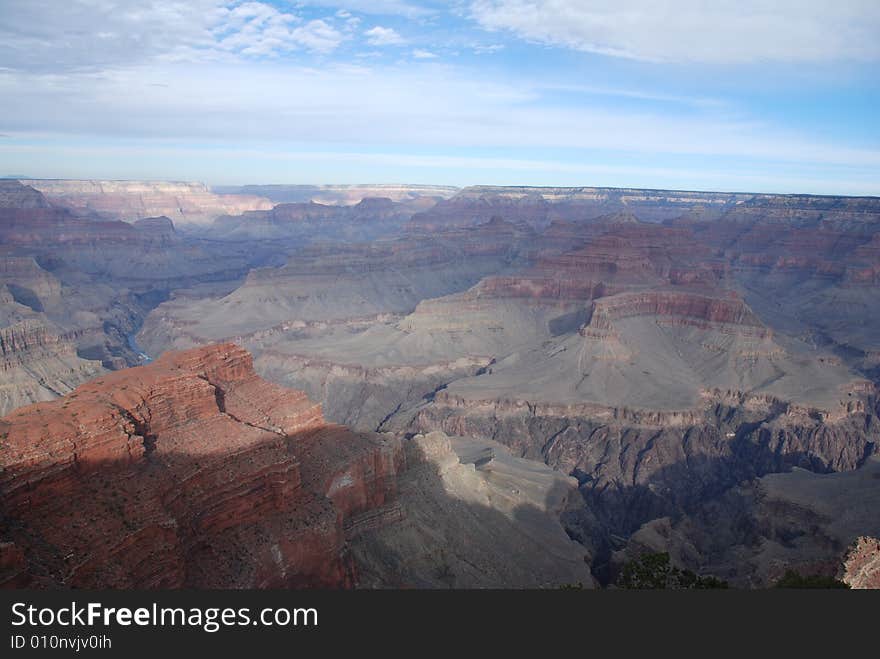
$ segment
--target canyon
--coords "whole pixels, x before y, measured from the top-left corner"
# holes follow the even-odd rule
[[[876,584],[880,427],[880,198],[593,188],[390,186],[245,186],[224,188],[152,183],[0,181],[0,332],[4,378],[0,386],[4,505],[3,560],[10,584],[134,587],[546,587],[611,584],[623,563],[646,552],[668,552],[677,566],[721,578],[738,587],[767,587],[789,570],[843,577],[855,588]],[[79,506],[95,518],[94,527],[63,531],[53,522]],[[134,545],[160,552],[162,559],[148,566]],[[85,473],[106,474],[106,494]]]
[[[371,587],[400,586],[406,568],[387,575],[376,570],[390,559],[377,535],[395,534],[404,548],[413,529],[437,529],[430,520],[431,512],[457,506],[461,514],[446,530],[444,561],[458,560],[442,576],[453,579],[463,564],[470,571],[463,583],[471,586],[560,585],[576,580],[592,583],[582,548],[566,536],[553,508],[544,509],[544,496],[559,508],[574,489],[550,469],[530,469],[534,490],[507,508],[492,503],[484,492],[489,486],[473,467],[461,464],[445,435],[404,443],[396,436],[356,433],[324,420],[320,407],[300,392],[271,384],[255,375],[249,353],[230,343],[165,355],[149,365],[110,373],[81,386],[60,400],[22,407],[0,421],[0,484],[2,524],[0,547],[0,586],[111,588],[206,588],[353,587],[368,575]],[[499,539],[532,543],[515,561],[508,561]],[[400,497],[398,479],[419,490],[419,496]],[[529,510],[529,525],[514,523],[523,510]],[[421,561],[413,569],[431,571],[435,563]],[[566,559],[562,561],[539,561],[549,552]],[[441,478],[457,484],[452,495],[442,484]],[[399,562],[416,561],[404,550]]]

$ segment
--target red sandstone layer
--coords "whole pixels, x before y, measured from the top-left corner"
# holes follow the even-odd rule
[[[0,421],[0,504],[4,521],[0,535],[0,584],[105,588],[351,586],[355,578],[345,547],[345,521],[386,502],[394,496],[394,476],[402,458],[396,442],[362,436],[324,421],[320,408],[302,393],[273,385],[255,376],[249,352],[229,344],[167,354],[151,365],[113,373],[83,385],[64,399],[21,408]]]

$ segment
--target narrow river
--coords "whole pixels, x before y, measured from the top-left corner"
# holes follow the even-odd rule
[[[140,364],[145,364],[151,362],[152,358],[146,353],[143,350],[138,344],[135,337],[137,332],[127,335],[127,342],[129,346],[138,355]]]

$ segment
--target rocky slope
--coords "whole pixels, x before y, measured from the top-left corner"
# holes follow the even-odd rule
[[[490,358],[469,352],[444,353],[444,346],[426,350],[431,342],[423,333],[407,341],[397,325],[402,316],[416,309],[423,300],[465,290],[489,273],[503,272],[528,259],[533,235],[528,228],[497,220],[478,227],[441,233],[433,236],[403,237],[366,243],[315,245],[296,253],[284,267],[253,270],[243,285],[225,297],[199,300],[178,297],[159,306],[148,317],[137,339],[151,354],[227,339],[235,340],[254,352],[260,373],[282,384],[304,389],[323,404],[332,420],[372,431],[404,400],[416,402],[456,377],[473,374],[486,365]]]
[[[252,270],[239,288],[224,297],[193,304],[186,300],[161,306],[153,314],[139,340],[156,353],[163,345],[162,336],[175,337],[177,325],[187,333],[208,341],[241,335],[269,328],[288,321],[334,321],[410,311],[422,300],[469,287],[486,273],[505,267],[506,251],[475,260],[461,246],[441,241],[414,242],[395,240],[365,245],[317,246],[300,252],[283,267]]]
[[[364,431],[392,431],[402,436],[442,431],[450,436],[503,443],[518,457],[540,461],[577,480],[580,495],[563,512],[568,533],[584,543],[604,579],[613,565],[612,554],[646,523],[668,517],[674,524],[732,496],[737,487],[798,467],[820,474],[862,469],[877,451],[880,328],[877,324],[880,214],[878,199],[579,188],[470,188],[428,209],[424,197],[399,201],[369,199],[345,207],[298,202],[221,219],[201,234],[176,231],[170,220],[148,219],[133,225],[110,223],[105,243],[95,236],[96,220],[67,213],[62,223],[92,222],[63,235],[44,219],[62,212],[20,185],[12,222],[22,239],[10,255],[25,260],[7,265],[8,324],[36,317],[73,339],[79,355],[113,365],[106,327],[134,328],[152,305],[137,341],[150,355],[229,339],[253,351],[257,372],[277,383],[306,391],[331,420]],[[414,521],[405,532],[375,538],[393,555],[406,556],[405,544],[431,533],[424,512],[454,482],[480,482],[446,467],[448,452],[429,469],[438,487],[410,488],[423,503],[410,509]],[[28,217],[42,221],[61,246],[26,233]],[[444,575],[469,584],[468,570],[455,552]],[[411,578],[438,585],[438,577],[416,560],[407,567]],[[376,583],[388,577],[390,566],[361,559]],[[370,528],[370,519],[389,520],[406,506],[392,506],[354,526]],[[847,543],[826,543],[822,561],[837,560]],[[73,322],[72,291],[91,319]],[[733,575],[743,583],[763,583],[769,573]],[[712,562],[703,554],[693,565],[704,571]],[[494,519],[473,509],[467,519]],[[767,520],[786,507],[766,508]],[[852,533],[874,535],[868,526]],[[113,299],[112,311],[98,302]]]
[[[425,203],[417,200],[395,202],[388,198],[368,197],[353,205],[329,205],[312,202],[306,203],[285,203],[275,206],[272,210],[246,212],[240,215],[228,215],[217,218],[211,226],[207,235],[225,240],[272,240],[306,244],[323,241],[342,242],[363,242],[398,233],[415,211],[424,208]],[[426,200],[428,205],[433,205],[433,200]]]
[[[521,588],[557,588],[563,585],[594,586],[586,550],[566,535],[558,518],[576,492],[576,482],[538,463],[512,457],[502,445],[492,442],[449,437],[437,432],[417,436],[406,442],[407,469],[399,475],[399,502],[403,517],[399,523],[384,525],[359,533],[352,546],[362,586],[383,587],[415,586],[422,588],[505,588],[515,584]]]
[[[0,446],[4,555],[25,554],[17,569],[7,569],[3,581],[20,585],[100,588],[350,586],[356,577],[345,544],[345,522],[394,498],[395,474],[402,458],[396,440],[361,436],[325,422],[318,407],[302,394],[269,384],[255,376],[249,354],[236,346],[221,345],[166,356],[148,366],[106,375],[58,401],[23,408],[0,420]]]
[[[104,371],[100,362],[79,358],[74,341],[36,318],[26,318],[0,328],[0,371],[2,378],[0,385],[0,416],[18,407],[36,402],[50,400],[70,392],[77,386]],[[1,291],[0,293],[0,304],[4,303]]]
[[[96,373],[94,361],[105,368],[118,368],[138,363],[138,357],[128,338],[140,325],[145,312],[170,295],[172,290],[191,287],[226,290],[233,289],[252,265],[265,263],[265,252],[248,245],[225,244],[180,234],[168,217],[145,218],[129,223],[80,213],[54,206],[37,190],[14,181],[0,181],[0,311],[0,329],[26,321],[33,327],[39,326],[44,337],[26,351],[16,349],[14,358],[7,352],[5,364],[7,375],[0,412],[8,412],[11,407],[62,393]]]
[[[505,278],[487,278],[473,289],[476,298],[459,297],[432,318],[436,337],[455,324],[485,335],[488,329],[475,316],[473,302],[498,311],[502,302],[520,309],[542,309],[545,332],[536,331],[487,353],[493,361],[477,375],[452,381],[423,402],[397,414],[384,425],[421,433],[438,429],[450,434],[495,439],[513,447],[515,454],[538,459],[578,478],[589,515],[569,517],[569,531],[593,546],[599,562],[618,536],[626,537],[646,521],[664,515],[678,515],[745,480],[799,466],[818,472],[854,470],[878,449],[877,396],[875,384],[831,352],[766,322],[739,294],[738,265],[680,228],[629,223],[610,227],[577,250],[541,258],[531,268]],[[491,334],[512,336],[515,315],[496,312]],[[474,342],[470,337],[459,339],[462,347]],[[417,311],[406,326],[416,327]]]
[[[63,282],[90,283],[99,281],[117,288],[126,286],[143,291],[179,286],[187,286],[197,282],[241,277],[261,255],[253,253],[250,247],[225,245],[179,235],[168,217],[146,217],[133,223],[76,214],[65,208],[50,205],[40,193],[15,181],[0,181],[0,258],[31,257]]]
[[[558,586],[569,583],[592,584],[584,549],[567,537],[558,519],[575,484],[548,469],[501,455],[494,461],[493,447],[468,443],[456,454],[442,434],[405,441],[392,435],[358,434],[324,420],[320,407],[301,393],[268,383],[255,374],[249,353],[236,346],[224,344],[165,355],[149,365],[104,375],[57,401],[24,407],[0,420],[0,587],[124,588],[437,587],[461,586],[494,587]],[[499,537],[521,548],[514,557]]]
[[[768,322],[785,332],[831,350],[851,365],[869,373],[880,363],[877,347],[880,343],[880,317],[863,311],[880,304],[880,289],[874,284],[878,261],[877,246],[880,234],[880,198],[817,197],[800,195],[760,196],[731,208],[716,220],[693,214],[674,221],[674,225],[687,227],[699,242],[709,247],[728,264],[730,274],[750,305]]]
[[[792,568],[805,575],[840,577],[854,588],[877,588],[878,547],[876,538],[880,525],[877,509],[880,501],[880,458],[875,456],[864,463],[859,469],[842,473],[817,474],[801,469],[766,476],[734,488],[717,499],[701,503],[684,516],[655,519],[642,526],[613,558],[616,564],[647,551],[668,551],[676,564],[718,575],[738,586],[765,587],[771,585]]]

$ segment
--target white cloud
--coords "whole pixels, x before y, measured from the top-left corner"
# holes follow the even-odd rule
[[[403,0],[305,0],[298,3],[302,5],[337,8],[343,11],[352,11],[367,14],[397,16],[408,18],[420,18],[432,15],[437,12],[434,8]]]
[[[880,59],[880,3],[875,0],[717,0],[679,0],[672,2],[644,0],[475,0],[471,4],[471,16],[487,29],[509,31],[528,40],[602,54],[652,61],[735,63],[770,61],[824,61],[846,59],[867,61]]]
[[[367,38],[367,42],[373,46],[389,46],[402,45],[406,43],[404,39],[392,28],[388,28],[381,26],[376,26],[365,31],[364,34]]]
[[[48,133],[122,139],[152,136],[158,139],[242,143],[252,140],[288,141],[302,144],[441,145],[445,148],[579,149],[628,154],[676,155],[874,168],[880,170],[880,151],[872,148],[829,143],[770,124],[728,119],[714,111],[679,115],[662,111],[605,109],[587,104],[560,106],[542,98],[542,84],[465,75],[453,67],[433,64],[381,67],[327,65],[319,69],[243,61],[235,63],[158,63],[98,74],[45,75],[0,73],[0,97],[4,98],[3,131],[9,134]]]
[[[214,0],[145,0],[135,3],[124,0],[27,0],[0,0],[0,64],[7,69],[32,71],[99,70],[130,65],[158,58],[170,61],[208,59],[220,59],[231,56],[271,56],[290,51],[305,50],[326,53],[336,48],[345,37],[325,20],[314,20],[304,24],[299,16],[280,10],[266,2]]]
[[[479,55],[488,54],[493,54],[500,51],[504,49],[504,45],[500,44],[489,44],[485,45],[481,44],[477,44],[472,46],[472,50],[475,54]]]
[[[215,0],[147,0],[138,4],[108,1],[98,3],[85,0],[69,0],[61,3],[50,0],[30,0],[24,3],[13,0],[0,0],[0,64],[10,69],[27,70],[99,69],[103,67],[123,65],[189,48],[209,47],[215,40],[210,29],[224,17]]]
[[[212,30],[216,34],[229,33],[216,44],[220,49],[234,52],[249,56],[272,55],[302,49],[320,53],[326,53],[335,50],[344,39],[343,34],[324,20],[316,19],[299,26],[301,19],[295,15],[280,12],[275,8],[262,2],[247,2],[228,10],[220,10],[221,22]]]
[[[433,59],[438,57],[436,54],[430,51],[422,49],[416,49],[412,51],[412,56],[417,59]]]
[[[323,20],[317,19],[310,21],[303,26],[292,30],[290,34],[292,41],[312,51],[325,53],[336,49],[340,44],[344,38],[341,33]]]

